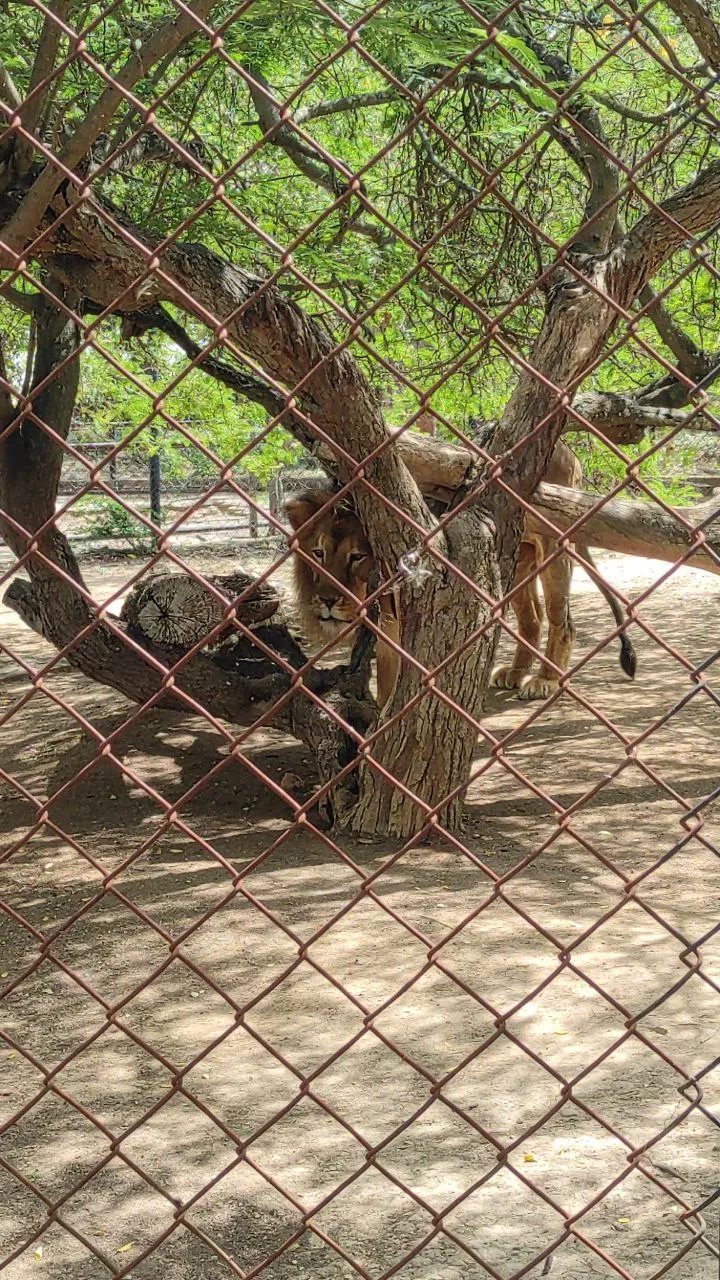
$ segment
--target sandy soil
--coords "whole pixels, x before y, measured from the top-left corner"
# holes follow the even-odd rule
[[[396,857],[394,848],[342,840],[343,859],[319,835],[291,833],[288,809],[251,770],[222,756],[219,735],[197,719],[150,714],[125,731],[130,704],[58,664],[32,696],[26,673],[6,657],[1,663],[0,710],[18,707],[3,729],[0,763],[13,780],[0,781],[1,887],[6,909],[0,920],[0,1267],[9,1280],[128,1274],[143,1280],[211,1280],[260,1272],[270,1280],[338,1280],[359,1275],[424,1280],[553,1275],[553,1280],[606,1276],[714,1280],[718,1269],[718,1188],[720,1073],[720,880],[718,804],[702,807],[702,830],[688,814],[719,782],[717,666],[698,689],[672,649],[696,666],[718,650],[720,580],[685,569],[645,596],[666,565],[601,556],[606,574],[641,603],[635,634],[641,669],[633,686],[620,673],[613,644],[581,669],[570,692],[546,709],[529,708],[506,693],[491,695],[485,727],[505,747],[493,760],[482,742],[467,807],[467,856],[443,842]],[[292,771],[310,793],[314,766],[301,745],[263,729],[247,745],[254,767],[276,782]],[[611,625],[607,607],[579,574],[574,597],[580,659]],[[2,641],[37,668],[52,651],[3,610]],[[61,694],[104,735],[114,732],[121,769],[103,759],[82,727],[52,700]],[[130,566],[90,566],[88,580],[99,597],[119,587]],[[172,828],[146,786],[178,806],[185,829]],[[37,801],[48,801],[49,823],[37,825]]]

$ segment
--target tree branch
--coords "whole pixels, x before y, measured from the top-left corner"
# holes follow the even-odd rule
[[[720,428],[715,422],[700,411],[686,413],[679,409],[644,404],[633,394],[613,392],[588,392],[578,396],[574,402],[575,409],[593,425],[603,430],[609,427],[637,427],[643,430],[656,430],[665,431],[677,428],[687,431],[719,432]],[[568,430],[577,430],[579,425],[574,422],[571,414],[568,419]]]
[[[46,14],[30,76],[24,105],[22,111],[22,120],[24,128],[31,134],[35,134],[43,117],[48,85],[39,92],[41,87],[52,74],[63,33],[58,22]],[[21,177],[30,169],[34,154],[33,144],[23,137],[19,137],[14,160],[16,172]],[[66,22],[69,10],[69,0],[54,0],[54,13],[59,21]]]
[[[679,369],[686,377],[698,380],[705,371],[705,358],[702,352],[671,316],[666,307],[656,296],[652,287],[648,284],[640,291],[639,300],[660,337],[674,356]]]
[[[206,374],[245,398],[265,409],[272,418],[282,416],[286,426],[309,451],[315,451],[316,441],[306,424],[287,407],[286,397],[267,383],[247,372],[211,355],[206,355],[198,366]],[[191,360],[195,360],[203,351],[203,347],[193,339],[184,327],[161,305],[157,305],[142,312],[117,312],[123,318],[122,335],[125,340],[132,340],[151,328],[165,333]],[[328,456],[327,462],[333,462],[332,456]]]
[[[617,166],[607,152],[604,133],[598,111],[586,94],[578,94],[565,105],[567,118],[574,131],[581,159],[581,165],[589,178],[590,186],[581,226],[571,242],[580,250],[589,253],[606,253],[615,237],[618,213],[619,179]],[[577,77],[574,69],[560,57],[546,48],[527,31],[523,31],[523,39],[559,82],[571,86]]]
[[[22,98],[18,91],[4,62],[0,59],[0,101],[8,108],[13,111],[18,109],[22,103]]]
[[[529,359],[529,370],[523,370],[492,441],[492,454],[503,457],[501,475],[505,488],[483,481],[476,487],[474,498],[487,506],[496,524],[503,582],[506,588],[511,581],[522,528],[522,514],[508,502],[507,487],[528,498],[546,472],[553,450],[567,420],[563,397],[573,395],[603,349],[619,318],[619,309],[628,309],[650,277],[687,237],[682,225],[676,227],[671,219],[680,220],[692,233],[700,234],[717,223],[720,192],[720,160],[709,166],[696,180],[643,218],[609,255],[579,259],[578,268],[588,277],[588,286],[576,277],[561,278],[550,294],[544,323]]]
[[[58,159],[65,169],[72,170],[87,155],[95,141],[105,130],[121,103],[126,100],[126,92],[148,73],[156,62],[170,51],[175,50],[199,29],[194,17],[205,19],[214,6],[216,0],[195,0],[190,12],[182,11],[156,31],[138,51],[134,52],[62,149]],[[0,249],[0,265],[14,267],[13,255],[32,239],[48,205],[64,179],[61,169],[50,161],[42,170],[25,196],[15,214],[4,228]]]
[[[291,124],[282,120],[276,97],[268,81],[256,67],[247,67],[248,87],[252,101],[258,116],[258,122],[267,142],[282,149],[300,172],[312,182],[329,192],[336,198],[347,188],[350,177],[341,176],[344,167],[338,162],[337,169],[295,132]],[[390,238],[384,228],[355,216],[352,220],[352,229],[381,245],[387,244]]]
[[[689,107],[684,97],[674,102],[663,111],[656,113],[645,112],[631,107],[612,96],[593,90],[590,95],[594,101],[626,119],[639,123],[650,124],[655,126],[673,118]]]
[[[637,399],[647,406],[658,406],[672,408],[681,408],[689,403],[697,388],[705,392],[720,376],[720,351],[710,356],[704,356],[699,376],[694,374],[696,386],[688,387],[686,383],[669,374],[635,393]]]
[[[344,113],[390,103],[398,100],[401,95],[395,88],[386,88],[381,90],[347,95],[337,99],[327,101],[301,108],[294,112],[293,119],[298,124],[303,124],[309,121],[339,113]],[[258,74],[254,73],[256,79]]]
[[[159,163],[196,173],[196,169],[190,161],[153,129],[145,129],[133,143],[112,156],[106,166],[107,171],[113,173],[123,173],[139,164],[148,164]],[[92,168],[100,167],[111,154],[111,141],[108,134],[101,134],[91,149]],[[204,164],[207,160],[206,149],[200,140],[186,142],[183,147]]]
[[[636,294],[669,256],[686,243],[715,225],[720,219],[720,159],[710,164],[690,184],[649,212],[635,224],[616,251],[616,261],[621,273],[627,274],[628,282],[637,279],[638,283],[631,288]]]
[[[112,229],[101,207],[85,202],[63,223],[62,256],[52,254],[52,243],[41,246],[56,271],[101,306],[108,306],[127,289],[125,304],[130,310],[137,280],[145,277],[137,302],[138,311],[164,299],[207,320],[208,314],[227,318],[228,341],[265,371],[278,388],[302,385],[301,408],[327,440],[342,475],[348,478],[368,455],[373,460],[363,467],[368,480],[421,528],[432,527],[427,511],[398,450],[385,448],[388,436],[377,397],[348,351],[337,352],[330,336],[282,293],[228,263],[202,245],[169,244],[163,252],[162,272],[147,276],[147,260],[132,241],[144,241],[150,255],[157,241],[136,227],[128,226],[129,239]],[[546,320],[529,362],[537,373],[522,373],[493,442],[493,454],[505,454],[503,480],[523,493],[530,493],[544,473],[566,413],[554,387],[574,391],[616,324],[617,312],[606,297],[615,297],[623,308],[630,306],[650,273],[676,245],[678,236],[664,234],[663,207],[682,213],[699,232],[716,221],[720,166],[717,161],[692,184],[642,221],[607,258],[592,259],[584,268],[593,275],[594,290],[575,279],[559,286],[549,301]],[[361,483],[356,488],[359,511],[379,560],[395,565],[399,556],[417,547],[418,534],[390,508],[383,509]],[[505,494],[493,485],[494,497],[488,498],[502,545],[509,506]],[[652,226],[663,240],[658,249],[650,240]],[[60,192],[52,212],[62,212],[64,195]],[[520,453],[515,446],[527,436],[531,439]],[[538,422],[546,423],[543,433],[534,433]],[[647,261],[640,250],[648,244]]]
[[[597,495],[542,482],[532,500],[534,509],[558,528],[568,530],[581,520],[582,539],[592,546],[633,555],[675,562],[685,556],[690,547],[698,548],[686,563],[713,573],[720,573],[720,497],[715,496],[705,503],[692,507],[678,509],[678,513],[693,526],[697,533],[688,530],[672,515],[667,514],[656,504],[615,499],[607,501],[597,510]],[[529,526],[536,532],[548,533],[547,525],[538,517],[526,516]]]
[[[720,71],[720,33],[707,9],[699,0],[666,0],[667,5],[679,19],[695,43],[701,55],[710,67]]]
[[[2,284],[0,287],[0,296],[11,305],[25,314],[32,315],[35,311],[39,301],[42,295],[36,294],[25,293],[8,284]]]

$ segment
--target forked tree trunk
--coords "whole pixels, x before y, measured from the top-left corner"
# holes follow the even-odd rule
[[[162,272],[147,269],[158,241],[141,228],[112,229],[99,206],[81,202],[69,210],[70,191],[49,178],[38,180],[25,204],[13,188],[0,198],[0,216],[18,236],[30,202],[52,197],[51,208],[43,212],[37,253],[51,261],[53,271],[101,308],[123,296],[123,310],[142,310],[163,299],[216,324],[225,342],[278,385],[298,389],[299,411],[311,420],[302,441],[320,437],[334,456],[340,477],[355,484],[357,505],[378,561],[395,570],[401,557],[424,546],[433,524],[418,486],[385,427],[377,397],[346,348],[338,352],[331,338],[282,294],[210,252],[205,246],[172,242],[161,248]],[[720,189],[720,161],[708,166],[691,185],[642,217],[619,245],[602,257],[580,256],[551,291],[545,323],[491,445],[498,463],[467,496],[477,507],[486,506],[496,525],[497,566],[478,515],[459,513],[436,543],[440,551],[491,597],[511,579],[524,516],[512,496],[529,497],[540,480],[564,424],[566,408],[617,322],[662,263],[692,235],[716,223]],[[488,632],[475,630],[488,622],[490,604],[480,605],[471,588],[435,563],[427,583],[405,588],[401,645],[426,671],[442,666],[437,687],[471,714],[469,720],[431,692],[416,700],[423,678],[409,666],[399,681],[372,748],[376,765],[363,763],[356,828],[377,835],[407,835],[426,826],[428,815],[440,812],[449,828],[459,826],[462,788],[466,785],[492,647]],[[296,431],[298,404],[289,397],[287,424]]]

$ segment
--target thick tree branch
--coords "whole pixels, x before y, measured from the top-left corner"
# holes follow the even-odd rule
[[[8,284],[4,284],[0,286],[0,297],[25,314],[33,314],[42,295],[36,294],[25,293]]]
[[[633,555],[675,562],[685,556],[689,548],[696,547],[696,551],[685,563],[715,573],[720,573],[720,497],[716,496],[705,503],[677,510],[698,532],[694,533],[673,516],[666,514],[657,504],[612,499],[597,510],[598,496],[542,482],[532,500],[534,509],[559,529],[566,530],[582,520],[582,539],[592,546]],[[528,516],[528,523],[535,531],[547,533],[547,525],[536,517]]]
[[[639,403],[631,393],[603,393],[589,392],[577,397],[574,403],[578,413],[620,445],[629,429],[637,428],[638,433],[650,430],[668,431],[679,427],[684,430],[717,432],[720,428],[704,415],[685,413],[681,410],[657,408]],[[476,454],[461,446],[422,436],[415,432],[405,432],[397,441],[398,451],[424,495],[449,504],[458,490],[466,487],[480,467]],[[564,425],[567,431],[582,432],[582,426],[570,415]],[[317,450],[318,457],[323,461],[323,450]]]
[[[216,0],[195,0],[188,12],[181,11],[170,21],[166,23],[131,56],[106,89],[60,152],[58,159],[65,169],[72,170],[87,155],[95,141],[106,129],[119,107],[126,99],[126,92],[145,76],[160,58],[175,50],[200,29],[193,17],[206,18],[214,6]],[[64,179],[61,169],[53,163],[48,163],[35,180],[14,215],[2,231],[0,265],[14,267],[13,256],[33,237],[53,196]]]
[[[720,33],[706,7],[698,0],[666,0],[668,6],[680,20],[695,43],[701,55],[710,67],[720,71]]]
[[[634,393],[645,406],[658,406],[670,408],[681,408],[689,403],[695,393],[695,386],[688,387],[686,383],[670,375],[666,376]],[[720,376],[720,351],[710,356],[704,356],[699,375],[692,375],[702,391],[706,391]]]
[[[22,119],[24,127],[31,135],[36,133],[44,114],[48,86],[44,89],[40,88],[52,73],[63,34],[58,22],[46,14],[29,81],[25,104],[22,110]],[[34,145],[22,136],[18,141],[14,162],[17,174],[21,177],[30,169],[34,154]],[[53,11],[59,21],[66,22],[70,6],[69,0],[54,0]]]
[[[651,209],[629,232],[617,251],[617,263],[635,294],[668,258],[682,246],[716,225],[720,219],[720,161],[715,161],[699,174],[696,179],[656,208]],[[632,284],[640,276],[638,283]]]
[[[574,402],[574,408],[593,425],[601,429],[616,427],[637,427],[643,430],[656,430],[665,431],[679,428],[686,431],[718,432],[720,428],[710,417],[699,411],[686,413],[679,409],[644,404],[633,394],[614,392],[588,392],[578,396]],[[576,430],[579,426],[570,414],[567,429]]]

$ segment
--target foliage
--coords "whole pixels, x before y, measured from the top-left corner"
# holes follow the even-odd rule
[[[78,499],[74,509],[78,515],[87,517],[86,533],[96,541],[113,540],[127,544],[132,552],[137,555],[146,555],[150,550],[153,542],[148,528],[121,504],[112,499],[101,497],[89,496]]]
[[[349,320],[361,322],[350,347],[384,397],[394,427],[416,413],[424,396],[449,431],[500,416],[543,319],[545,296],[532,284],[574,237],[588,190],[577,116],[593,111],[607,150],[622,162],[619,222],[628,227],[655,201],[689,180],[717,151],[717,123],[710,98],[698,106],[696,93],[709,79],[693,41],[673,11],[658,3],[633,33],[617,6],[580,0],[543,0],[498,19],[500,31],[488,39],[494,19],[507,11],[494,0],[465,5],[453,0],[393,0],[362,21],[357,4],[341,0],[333,11],[310,0],[256,0],[223,31],[224,55],[205,58],[207,42],[201,34],[151,71],[135,92],[147,105],[159,96],[157,127],[201,159],[194,173],[167,158],[108,172],[94,187],[139,226],[165,236],[195,209],[202,210],[180,239],[201,241],[238,265],[261,275],[279,272],[279,284],[341,342],[347,340]],[[160,449],[166,474],[182,474],[190,437],[199,441],[192,466],[210,477],[231,460],[265,484],[273,469],[298,457],[297,445],[278,427],[265,436],[266,412],[197,369],[186,375],[187,359],[168,337],[154,332],[124,343],[111,317],[100,322],[84,357],[75,436],[78,440],[123,439],[138,458]],[[664,305],[690,341],[710,354],[720,349],[715,241],[709,241],[704,260],[683,250],[658,274],[656,289],[674,283]],[[171,0],[146,0],[135,6],[82,6],[89,57],[116,72],[131,47],[177,11]],[[646,317],[635,329],[624,329],[612,354],[586,382],[585,389],[642,388],[661,376],[676,359]],[[260,133],[247,77],[265,76],[278,100],[289,100],[301,123],[303,147],[315,159],[314,177],[278,142],[258,147]],[[54,88],[43,127],[52,140],[90,113],[104,83],[91,61],[72,59]],[[0,57],[21,91],[26,92],[43,17],[33,6],[11,5],[0,35]],[[640,471],[664,497],[678,496],[677,465],[692,467],[694,444],[650,457]],[[15,385],[24,377],[29,322],[0,303],[0,332]],[[576,437],[591,481],[605,488],[624,474],[624,463],[597,442]],[[123,109],[108,131],[116,143],[131,139],[140,117]],[[365,203],[354,196],[328,213],[351,173],[361,174]],[[342,23],[359,23],[360,49],[349,44]],[[280,254],[290,244],[297,273],[280,265]],[[212,178],[227,170],[222,199],[213,191]],[[421,122],[413,113],[416,94],[428,97]],[[212,13],[217,24],[234,12],[229,2]],[[190,324],[191,335],[205,343],[208,333]],[[235,369],[243,368],[237,353],[223,353]]]
[[[640,458],[644,459],[638,467],[637,482],[631,482],[623,496],[649,500],[652,495],[671,505],[681,506],[692,504],[700,499],[700,492],[685,478],[697,468],[695,463],[697,447],[694,440],[676,441],[652,451],[649,442],[625,446],[617,452],[588,434],[574,433],[568,436],[568,441],[583,465],[585,488],[594,488],[601,492],[627,481],[627,460],[634,463]]]

